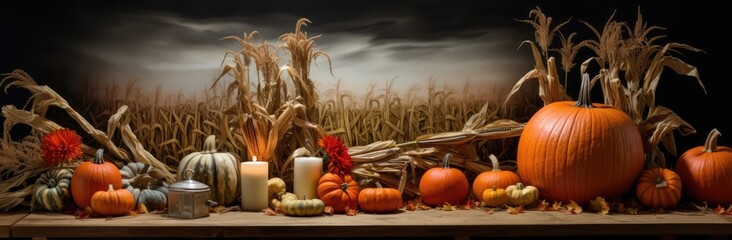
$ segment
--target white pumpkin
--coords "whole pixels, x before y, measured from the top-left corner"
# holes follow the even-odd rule
[[[239,172],[239,165],[240,161],[238,157],[231,153],[225,152],[217,152],[215,141],[215,136],[211,135],[206,138],[203,151],[191,153],[183,158],[179,164],[176,178],[178,182],[185,179],[183,173],[189,169],[193,171],[192,179],[203,183],[209,186],[211,191],[210,200],[222,205],[228,206],[238,199],[240,193]]]

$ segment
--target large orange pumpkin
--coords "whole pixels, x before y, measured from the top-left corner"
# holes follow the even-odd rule
[[[472,187],[474,198],[482,202],[483,193],[485,190],[497,188],[498,189],[504,189],[511,185],[514,185],[519,182],[519,177],[516,173],[509,171],[501,171],[500,166],[498,160],[492,153],[489,157],[492,163],[493,170],[484,172],[478,175],[475,179]]]
[[[686,193],[693,198],[701,202],[707,202],[708,206],[727,205],[732,203],[732,148],[724,146],[717,146],[717,138],[722,135],[717,129],[713,129],[708,136],[704,146],[699,146],[688,150],[678,160],[675,170],[681,178]]]
[[[317,189],[318,196],[325,204],[325,206],[331,206],[336,213],[344,213],[347,207],[351,210],[357,209],[358,205],[359,186],[350,175],[342,175],[328,172],[320,178]]]
[[[589,89],[589,76],[584,74],[580,94],[577,102],[565,101],[555,102],[545,106],[535,113],[525,127],[519,141],[517,153],[518,173],[525,184],[537,187],[542,197],[551,202],[556,201],[567,202],[573,200],[581,204],[600,196],[608,198],[621,196],[629,190],[643,169],[644,160],[643,143],[637,126],[624,112],[611,106],[591,103]]]
[[[403,200],[401,194],[397,189],[391,188],[383,188],[379,182],[376,182],[377,188],[366,188],[360,191],[358,198],[359,207],[365,212],[386,213],[398,211],[403,206]]]
[[[652,169],[644,171],[638,181],[636,188],[636,195],[639,201],[644,205],[653,208],[669,208],[675,206],[681,198],[682,188],[682,182],[679,176],[674,172],[668,169],[662,168],[652,168]]]
[[[451,154],[446,154],[443,163],[443,167],[435,167],[428,170],[424,173],[419,183],[419,189],[421,200],[427,205],[432,207],[447,203],[454,205],[456,205],[465,200],[469,192],[469,182],[463,172],[457,169],[451,168],[449,164],[451,158]]]
[[[90,161],[85,162],[79,165],[74,172],[71,179],[71,190],[73,198],[78,207],[85,209],[91,206],[91,199],[94,194],[99,191],[106,191],[111,183],[114,189],[121,189],[122,178],[118,169],[114,164],[104,161],[103,156],[103,149],[98,149],[96,153],[95,158]]]

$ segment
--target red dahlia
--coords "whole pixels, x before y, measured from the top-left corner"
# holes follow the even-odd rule
[[[350,173],[352,166],[351,156],[348,152],[348,147],[344,145],[343,141],[338,137],[333,135],[329,135],[318,140],[318,145],[324,148],[326,153],[325,157],[329,159],[329,167],[328,165],[329,172],[340,175],[345,175]]]
[[[42,140],[41,153],[42,160],[49,165],[56,166],[64,162],[68,162],[77,159],[82,156],[81,146],[82,146],[81,138],[75,131],[68,129],[60,129],[51,132],[45,135]]]

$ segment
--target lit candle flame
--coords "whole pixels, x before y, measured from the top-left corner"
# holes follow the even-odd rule
[[[257,157],[255,156],[254,155],[252,161],[255,162],[257,161]]]

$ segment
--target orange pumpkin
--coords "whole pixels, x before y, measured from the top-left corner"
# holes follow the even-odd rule
[[[498,207],[503,205],[507,203],[508,197],[507,192],[503,189],[498,189],[494,186],[490,189],[488,189],[483,192],[482,197],[482,201],[486,206],[491,207]]]
[[[94,212],[101,216],[119,216],[128,214],[134,208],[134,197],[129,191],[122,189],[114,190],[113,185],[109,184],[107,191],[99,191],[94,194],[91,199],[91,207]]]
[[[638,181],[636,188],[636,195],[639,201],[644,205],[653,208],[669,208],[675,206],[681,198],[682,186],[682,182],[678,174],[668,169],[660,168],[652,168],[652,169],[644,171]]]
[[[469,192],[469,183],[466,177],[462,171],[450,167],[449,163],[451,158],[451,154],[446,154],[443,162],[443,166],[429,169],[423,175],[419,183],[419,190],[422,202],[432,207],[447,203],[454,205],[456,205],[465,200]]]
[[[493,188],[504,189],[510,185],[514,185],[519,182],[519,177],[516,173],[509,171],[501,171],[499,163],[497,158],[492,154],[489,157],[492,163],[493,169],[492,171],[487,171],[480,174],[474,180],[472,189],[475,199],[482,201],[483,193],[485,190]]]
[[[71,179],[71,190],[73,198],[78,207],[85,209],[91,206],[91,199],[94,194],[99,191],[106,191],[111,183],[114,189],[121,189],[122,178],[118,169],[114,164],[104,161],[103,156],[103,149],[98,149],[96,153],[95,158],[78,166],[74,172]]]
[[[708,206],[727,205],[732,203],[732,148],[724,146],[717,146],[717,138],[722,135],[717,129],[713,129],[708,136],[704,146],[701,146],[690,149],[683,154],[676,163],[676,172],[681,178],[686,193],[697,201],[706,202]]]
[[[345,213],[347,207],[351,210],[357,209],[358,205],[359,186],[350,175],[341,175],[333,173],[325,173],[320,179],[318,183],[317,193],[319,197],[325,204],[325,206],[331,206],[336,213]]]
[[[533,115],[525,127],[520,138],[517,151],[518,173],[525,184],[537,187],[542,197],[550,202],[556,201],[567,202],[573,200],[580,204],[589,202],[599,196],[609,198],[618,197],[628,192],[643,169],[644,161],[643,142],[637,125],[622,111],[614,107],[601,104],[593,104],[590,99],[589,75],[584,74],[582,81],[580,95],[577,102],[565,101],[556,102],[546,105]]]
[[[385,213],[398,211],[403,206],[403,200],[401,194],[397,189],[391,188],[383,188],[379,182],[376,182],[377,188],[366,188],[360,191],[358,198],[358,202],[361,209],[366,212]]]

